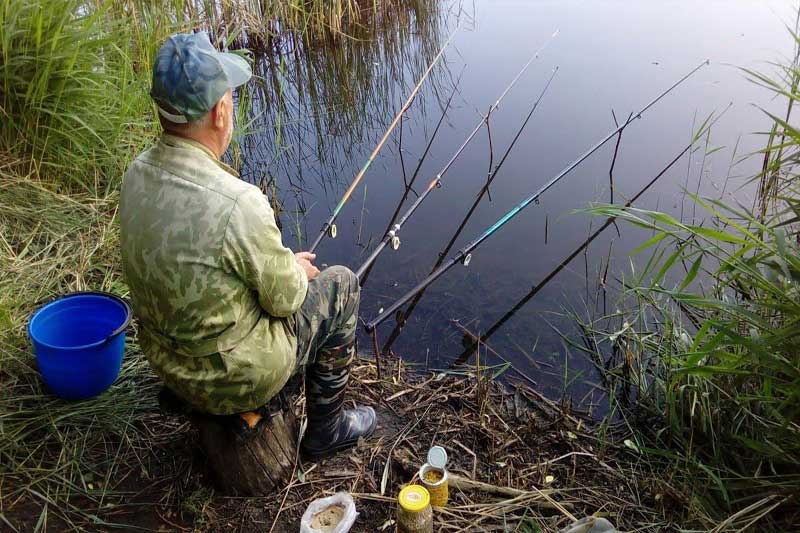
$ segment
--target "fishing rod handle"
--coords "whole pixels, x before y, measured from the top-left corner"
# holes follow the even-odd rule
[[[319,245],[326,234],[327,234],[329,225],[330,224],[326,223],[315,240],[309,248],[307,252],[313,253]]]

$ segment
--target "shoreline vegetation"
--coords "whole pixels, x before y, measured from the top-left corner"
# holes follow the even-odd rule
[[[159,134],[148,92],[151,60],[160,42],[175,31],[203,28],[224,44],[277,51],[257,67],[259,101],[271,103],[263,121],[270,126],[259,146],[248,136],[234,149],[275,155],[301,137],[287,117],[301,109],[329,109],[319,117],[331,130],[354,128],[362,114],[343,110],[371,109],[378,118],[389,105],[372,97],[390,76],[426,63],[439,44],[435,37],[410,44],[411,34],[435,35],[440,18],[432,3],[419,0],[156,1],[0,0],[0,438],[0,528],[16,531],[97,530],[132,527],[185,530],[252,528],[280,531],[294,528],[310,498],[337,490],[353,491],[364,524],[387,527],[400,484],[409,482],[434,437],[458,454],[451,467],[464,484],[451,492],[451,507],[436,516],[441,531],[478,527],[528,531],[552,531],[586,514],[599,513],[624,530],[794,530],[800,528],[800,329],[799,190],[795,178],[800,132],[790,124],[794,101],[800,98],[800,50],[789,65],[775,65],[776,79],[752,71],[744,74],[788,103],[785,116],[775,116],[763,150],[758,201],[751,209],[693,197],[698,211],[706,210],[708,223],[694,226],[653,211],[598,205],[589,211],[650,229],[654,235],[636,250],[645,265],[624,279],[617,313],[600,317],[578,317],[585,354],[596,361],[611,400],[611,415],[599,422],[539,395],[528,382],[494,379],[507,368],[470,364],[451,371],[422,370],[391,359],[381,381],[367,359],[354,371],[354,397],[377,404],[387,423],[378,439],[320,465],[301,465],[289,488],[268,499],[227,498],[214,492],[187,421],[160,413],[157,400],[160,385],[138,348],[133,324],[120,377],[108,392],[91,400],[68,404],[46,393],[25,334],[28,316],[38,304],[64,292],[92,289],[127,295],[119,260],[116,212],[121,176],[129,161]],[[320,93],[290,99],[270,78],[288,69],[304,79],[319,80]],[[338,42],[335,70],[314,46],[319,42]],[[382,76],[357,69],[374,60],[388,66]],[[364,44],[379,37],[389,42],[389,51],[376,52]],[[349,64],[354,70],[344,91],[336,79]],[[269,175],[252,178],[274,193]]]
[[[675,483],[689,496],[693,511],[708,514],[708,521],[722,518],[712,509],[745,519],[746,529],[796,530],[800,525],[800,285],[800,186],[797,179],[800,133],[791,123],[793,109],[800,96],[800,13],[790,34],[796,49],[789,64],[774,64],[774,77],[746,69],[742,73],[787,106],[783,117],[764,111],[772,123],[763,150],[747,156],[763,160],[761,173],[751,178],[758,191],[752,207],[686,193],[693,203],[692,223],[659,212],[615,206],[596,206],[587,211],[596,216],[611,217],[650,231],[652,236],[631,252],[640,266],[625,277],[616,312],[588,320],[577,316],[586,353],[596,361],[615,408],[625,419],[634,421],[640,446],[671,464]],[[722,520],[716,531],[730,524]]]

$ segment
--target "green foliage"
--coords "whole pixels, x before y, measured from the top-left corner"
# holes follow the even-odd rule
[[[79,402],[64,402],[51,395],[43,385],[26,336],[27,319],[38,304],[58,294],[91,288],[127,295],[119,273],[118,230],[113,218],[118,198],[115,192],[100,197],[85,192],[57,193],[33,175],[17,175],[23,164],[10,165],[0,163],[0,356],[0,478],[8,489],[1,494],[5,513],[20,528],[17,502],[27,502],[27,513],[41,509],[41,530],[82,528],[92,530],[112,528],[114,510],[132,496],[118,485],[133,471],[148,476],[158,463],[154,449],[180,438],[179,421],[161,417],[155,401],[160,385],[137,346],[135,331],[131,331],[120,377],[110,390],[95,398]]]
[[[661,360],[649,386],[662,387],[658,395],[648,392],[668,419],[671,436],[679,438],[689,452],[697,453],[717,468],[729,468],[744,479],[761,472],[788,474],[800,468],[800,403],[800,291],[800,255],[796,241],[787,239],[787,226],[778,227],[780,217],[762,223],[752,212],[694,198],[717,223],[717,228],[687,225],[660,214],[636,209],[604,208],[594,210],[651,228],[657,236],[648,241],[653,257],[630,283],[629,295],[648,308],[643,314],[653,313],[678,332],[657,330],[652,337],[636,341],[644,351],[656,350]],[[681,312],[693,318],[698,327],[692,338],[680,325]],[[667,287],[667,273],[682,272],[682,277]],[[695,281],[699,273],[710,289],[701,293]],[[795,209],[800,202],[786,199]],[[684,334],[683,345],[676,339]],[[721,496],[729,499],[726,489]]]
[[[760,197],[754,210],[692,195],[693,202],[706,213],[702,224],[688,224],[660,212],[604,205],[591,210],[595,215],[615,216],[654,234],[634,250],[631,255],[649,254],[643,266],[626,281],[622,304],[625,310],[582,327],[596,344],[605,346],[610,363],[619,362],[607,375],[612,381],[621,378],[628,384],[623,389],[636,400],[631,415],[648,417],[640,429],[651,446],[649,453],[674,460],[677,474],[694,496],[695,503],[710,524],[734,512],[724,525],[736,528],[767,516],[782,528],[795,529],[800,519],[793,511],[800,485],[800,197],[796,167],[800,136],[788,123],[794,101],[800,97],[797,55],[793,65],[781,67],[782,79],[778,81],[749,71],[747,75],[790,101],[785,118],[769,115],[774,121],[765,150],[755,156],[764,157],[763,173],[757,176]],[[623,324],[609,334],[609,324]]]
[[[351,0],[286,2],[208,2],[204,0],[92,0],[0,0],[0,152],[29,163],[28,170],[46,175],[49,183],[77,185],[84,189],[118,180],[129,160],[159,133],[148,94],[152,59],[166,36],[177,31],[208,30],[219,46],[244,47],[261,52],[250,97],[262,100],[259,120],[242,116],[242,130],[262,126],[262,137],[274,136],[275,152],[285,151],[282,136],[298,137],[296,120],[314,110],[314,126],[362,131],[369,115],[382,116],[391,105],[392,79],[404,74],[403,64],[413,64],[411,70],[418,71],[437,48],[438,11],[419,0],[400,0],[390,9],[376,1],[365,3]],[[316,43],[333,39],[342,43],[322,49]],[[306,90],[283,92],[294,83],[302,83]],[[331,152],[320,143],[318,157]],[[319,134],[317,140],[328,140],[330,136]],[[412,34],[426,37],[412,40]]]
[[[137,78],[130,48],[131,31],[129,25],[110,20],[106,7],[89,8],[79,0],[49,0],[33,2],[21,0],[4,0],[0,6],[0,53],[2,60],[0,71],[0,109],[5,118],[0,123],[0,149],[12,156],[30,161],[32,166],[62,182],[86,185],[113,172],[118,172],[126,160],[124,151],[121,158],[120,145],[127,144],[130,132],[143,128],[148,104],[145,87]]]

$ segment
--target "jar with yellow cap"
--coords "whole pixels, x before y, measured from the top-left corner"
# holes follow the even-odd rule
[[[430,505],[430,496],[427,490],[423,487],[419,485],[409,485],[401,490],[398,498],[397,519],[398,533],[433,533],[433,518],[432,509]]]

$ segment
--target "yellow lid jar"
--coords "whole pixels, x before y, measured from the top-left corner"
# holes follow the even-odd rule
[[[396,519],[397,521],[398,533],[433,533],[433,516],[430,504],[430,496],[427,490],[423,487],[419,485],[409,485],[401,490],[398,496],[398,503]]]

